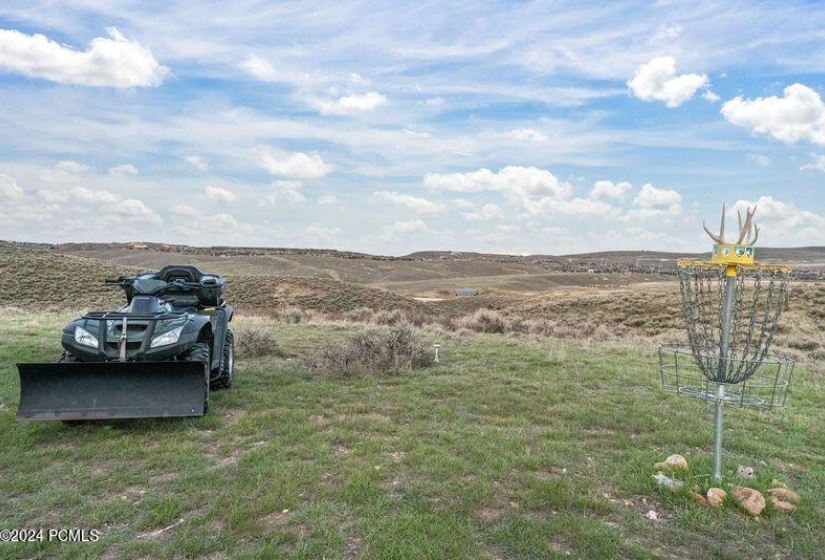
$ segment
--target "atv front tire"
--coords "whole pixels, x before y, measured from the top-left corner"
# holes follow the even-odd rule
[[[73,354],[72,354],[68,352],[64,351],[58,360],[58,363],[75,363],[78,361]]]
[[[234,363],[235,359],[234,336],[231,330],[227,330],[225,341],[223,348],[223,358],[220,373],[215,383],[215,388],[230,388],[234,378]]]
[[[208,344],[203,342],[199,342],[194,344],[188,352],[184,356],[184,360],[203,363],[205,384],[204,415],[208,410],[209,404],[210,384],[209,380],[210,364],[210,350]]]

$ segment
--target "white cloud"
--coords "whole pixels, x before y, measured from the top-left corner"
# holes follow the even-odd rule
[[[640,217],[670,217],[679,215],[682,210],[681,204],[682,196],[674,190],[657,189],[651,183],[645,183],[633,201],[633,209],[630,213],[631,216]]]
[[[484,169],[468,173],[438,174],[427,174],[424,179],[426,186],[433,189],[457,192],[474,193],[489,191],[499,192],[506,200],[521,210],[526,216],[543,215],[567,215],[578,214],[616,216],[621,212],[618,208],[597,200],[577,198],[570,198],[574,188],[568,183],[560,180],[549,171],[531,167],[507,166],[497,173]],[[468,217],[474,213],[467,213]]]
[[[478,213],[469,213],[463,212],[459,215],[464,219],[470,221],[500,220],[504,218],[504,212],[500,207],[494,204],[485,204]]]
[[[496,231],[502,233],[506,234],[513,233],[517,232],[521,230],[520,226],[516,225],[500,225],[496,227]]]
[[[208,198],[223,203],[227,203],[235,201],[237,197],[232,191],[219,187],[211,186],[207,186],[204,191]]]
[[[4,174],[0,174],[0,197],[11,199],[22,199],[24,196],[24,192],[22,188],[18,186],[13,178]]]
[[[285,202],[293,204],[300,204],[306,202],[306,198],[298,189],[279,188],[279,189],[263,197],[258,206],[265,206],[268,204],[275,206],[280,202]]]
[[[748,160],[760,166],[769,166],[772,162],[771,158],[765,155],[761,154],[748,154],[747,157]]]
[[[135,219],[149,223],[158,224],[164,222],[157,214],[145,205],[142,201],[135,199],[126,199],[108,206],[109,213]]]
[[[70,160],[62,160],[57,163],[55,167],[59,170],[69,173],[77,174],[81,174],[86,172],[90,169],[87,165],[77,162]]]
[[[300,181],[294,180],[279,180],[274,182],[274,186],[282,190],[298,190],[302,188],[304,184]]]
[[[320,196],[317,202],[321,205],[328,205],[337,204],[338,200],[337,196],[330,194],[327,194]]]
[[[134,165],[130,164],[124,164],[116,166],[109,169],[109,174],[113,176],[123,176],[138,175],[139,171]]]
[[[209,217],[210,227],[217,228],[234,228],[238,226],[237,220],[231,215],[227,213],[219,213]]]
[[[185,204],[180,204],[171,208],[170,211],[174,214],[185,217],[198,217],[202,216],[202,212],[197,209]]]
[[[668,107],[678,107],[693,97],[697,90],[708,86],[709,82],[708,77],[703,74],[676,74],[675,59],[669,56],[653,58],[650,62],[639,67],[634,77],[626,83],[633,95],[645,101],[664,101]]]
[[[250,54],[246,59],[239,64],[239,66],[253,76],[262,81],[269,82],[273,82],[278,80],[279,76],[272,65],[266,60],[254,54]]]
[[[608,180],[600,180],[595,182],[589,194],[589,197],[595,199],[620,199],[624,197],[625,193],[632,189],[632,185],[628,182],[619,182],[615,183]]]
[[[372,111],[383,105],[387,104],[387,98],[383,95],[375,91],[371,91],[365,94],[355,94],[341,97],[337,100],[333,102],[321,102],[321,114],[340,114],[344,115],[368,112]]]
[[[671,25],[667,25],[661,24],[657,32],[652,38],[653,42],[669,41],[678,37],[683,33],[683,29],[681,25],[677,24]]]
[[[70,190],[71,198],[87,202],[91,202],[95,203],[100,202],[114,202],[119,200],[120,198],[115,194],[105,190],[92,190],[81,186],[77,186]],[[131,206],[128,203],[125,207]],[[140,202],[135,200],[134,202]]]
[[[407,129],[404,129],[404,133],[412,137],[419,138],[430,138],[433,136],[429,133],[425,132],[420,132],[413,130],[409,128],[405,128]]]
[[[68,192],[62,191],[54,191],[45,189],[37,190],[36,196],[40,198],[49,203],[53,203],[62,202],[66,201],[70,196]]]
[[[720,101],[721,97],[715,93],[708,89],[702,93],[702,98],[711,103],[714,103]]]
[[[306,201],[306,197],[298,191],[292,190],[284,190],[280,195],[280,197],[292,203],[302,203]]]
[[[581,198],[577,198],[557,200],[547,197],[542,199],[529,201],[523,206],[527,216],[534,215],[589,215],[603,217],[616,217],[621,213],[620,209],[607,203],[598,200]]]
[[[797,83],[784,88],[784,97],[773,96],[751,100],[746,100],[739,96],[725,103],[720,111],[727,121],[734,125],[750,128],[756,133],[769,135],[788,144],[806,141],[825,147],[825,105],[817,92],[807,86]]]
[[[332,171],[332,166],[328,165],[319,155],[310,155],[300,152],[288,152],[281,150],[275,150],[262,147],[259,151],[259,165],[271,174],[299,178],[316,178],[323,177]]]
[[[372,194],[376,199],[383,200],[397,205],[401,205],[415,212],[422,213],[436,213],[443,210],[443,206],[437,204],[424,198],[415,196],[397,193],[393,191],[377,191]]]
[[[547,141],[548,137],[545,135],[533,129],[514,129],[506,133],[507,136],[519,141],[528,142],[542,142]]]
[[[265,196],[259,206],[264,206],[268,203],[275,206],[280,201],[296,204],[304,203],[307,199],[300,191],[304,184],[300,181],[292,180],[279,180],[272,183],[276,190]]]
[[[89,171],[89,166],[71,160],[61,160],[51,169],[45,169],[40,172],[40,177],[43,181],[55,183],[66,182],[72,182],[77,183],[79,179],[78,176]]]
[[[190,155],[185,158],[186,162],[199,171],[204,171],[208,170],[209,166],[208,161],[202,157],[198,155]]]
[[[430,98],[424,101],[424,105],[427,106],[433,106],[435,107],[443,105],[445,103],[445,99],[441,97],[437,97],[435,98]]]
[[[358,86],[368,86],[370,82],[366,79],[357,73],[351,72],[349,76],[349,80],[351,84]]]
[[[436,174],[429,174],[424,177],[425,185],[432,189],[471,193],[486,191],[498,191],[511,203],[534,214],[537,202],[545,207],[568,197],[572,192],[572,186],[560,180],[548,171],[532,167],[508,166],[496,173],[484,168],[470,173]]]
[[[429,231],[429,229],[425,222],[419,219],[414,220],[394,222],[393,229],[399,232],[406,233],[420,231]]]
[[[158,64],[149,49],[135,42],[128,41],[116,28],[107,28],[109,38],[99,37],[92,40],[85,52],[80,52],[51,40],[42,34],[27,35],[16,30],[0,30],[0,67],[31,77],[63,83],[94,87],[112,87],[116,88],[151,87],[159,85],[168,72],[167,68]]]
[[[732,211],[740,211],[743,215],[747,208],[756,208],[755,223],[760,226],[760,242],[769,246],[776,246],[776,244],[813,245],[825,243],[825,217],[810,211],[797,208],[793,203],[786,203],[775,199],[771,196],[763,196],[755,201],[738,200],[734,205]]]
[[[451,203],[454,207],[461,208],[472,208],[476,206],[470,201],[466,199],[462,198],[457,199],[452,199]]]
[[[802,170],[816,170],[820,171],[825,172],[825,155],[817,155],[812,162],[804,165],[799,168]]]
[[[304,234],[311,237],[321,238],[327,241],[334,240],[339,237],[342,232],[341,228],[335,227],[328,228],[316,226],[313,226],[305,229]]]
[[[249,75],[263,82],[292,84],[301,87],[316,84],[327,83],[330,79],[323,70],[317,68],[311,72],[301,71],[302,64],[296,62],[289,57],[278,57],[275,65],[268,59],[253,53],[241,61],[236,63],[236,66]],[[316,105],[321,105],[315,99],[309,99]]]
[[[562,198],[572,192],[572,187],[568,184],[561,181],[548,171],[532,167],[508,166],[498,172],[494,173],[488,169],[480,169],[476,171],[467,173],[439,174],[427,174],[424,179],[425,185],[431,189],[471,193],[486,191],[499,191],[510,197],[517,199],[536,196],[550,196],[556,198]]]
[[[36,192],[36,198],[26,201],[19,209],[19,218],[32,214],[28,219],[34,218],[40,221],[56,223],[55,227],[64,233],[72,232],[85,235],[99,233],[105,230],[110,234],[114,232],[121,234],[134,231],[141,224],[161,225],[164,220],[141,200],[134,198],[125,198],[107,190],[76,185],[72,187],[57,189],[41,189]]]

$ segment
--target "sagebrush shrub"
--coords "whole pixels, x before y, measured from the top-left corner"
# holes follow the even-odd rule
[[[368,323],[372,322],[376,312],[372,308],[366,307],[360,307],[346,312],[345,316],[345,320],[352,322],[363,323]]]
[[[407,321],[404,312],[398,309],[391,310],[382,310],[375,314],[373,320],[376,324],[388,326],[398,325]]]
[[[464,328],[475,332],[492,333],[504,333],[506,329],[506,321],[503,315],[499,312],[495,310],[487,309],[482,308],[470,315],[464,316],[457,321],[457,327]]]
[[[275,333],[264,325],[254,325],[242,324],[233,326],[235,342],[235,349],[239,356],[245,358],[255,358],[267,356],[283,356],[283,351],[278,343]]]
[[[318,371],[351,375],[362,373],[395,374],[413,369],[432,365],[434,358],[433,352],[420,341],[420,336],[412,326],[406,323],[402,323],[385,330],[369,328],[338,343],[323,348],[308,357],[305,361],[308,368]]]

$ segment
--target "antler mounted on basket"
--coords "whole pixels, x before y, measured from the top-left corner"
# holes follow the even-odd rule
[[[748,246],[753,246],[758,239],[759,231],[759,226],[752,222],[756,211],[756,205],[752,210],[746,207],[746,217],[743,224],[741,212],[737,211],[738,224],[739,230],[739,236],[737,240],[733,245]],[[724,233],[726,214],[726,209],[723,203],[720,231],[718,235],[711,232],[703,220],[703,227],[706,232],[717,244],[724,245],[728,244],[724,239]]]

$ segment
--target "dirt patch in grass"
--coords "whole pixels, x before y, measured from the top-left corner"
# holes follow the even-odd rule
[[[151,477],[149,480],[151,486],[157,486],[166,484],[174,481],[179,479],[181,475],[178,471],[170,471],[168,472],[159,474]]]
[[[476,516],[480,519],[485,523],[493,523],[501,519],[506,516],[509,512],[509,510],[490,507],[484,507],[476,512]]]
[[[237,422],[242,416],[246,414],[246,410],[238,408],[221,408],[219,411],[220,416],[228,422],[231,423]]]
[[[288,510],[279,511],[273,512],[263,517],[259,518],[259,521],[264,529],[266,531],[270,533],[277,530],[280,531],[289,526],[291,522],[292,513]]]

